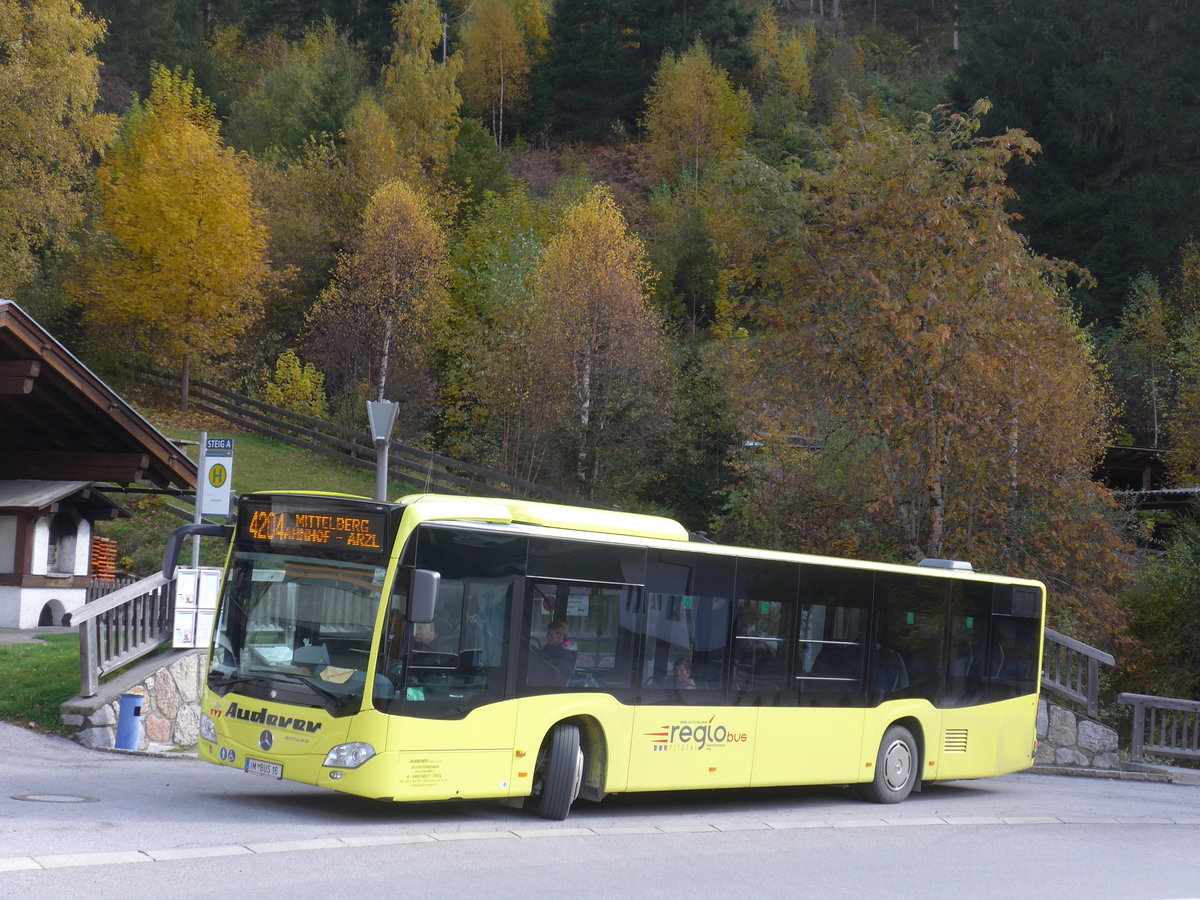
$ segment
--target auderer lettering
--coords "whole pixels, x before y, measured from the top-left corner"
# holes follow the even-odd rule
[[[236,719],[283,730],[289,729],[303,733],[314,733],[321,728],[322,723],[299,718],[278,716],[270,713],[264,708],[254,711],[247,710],[239,707],[238,703],[232,702],[225,714],[226,718]]]

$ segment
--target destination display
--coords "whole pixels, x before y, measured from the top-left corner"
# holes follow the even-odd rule
[[[334,500],[287,498],[247,498],[242,499],[238,525],[238,540],[244,545],[265,544],[276,550],[286,548],[321,549],[335,552],[341,550],[370,555],[385,554],[390,550],[388,510]]]

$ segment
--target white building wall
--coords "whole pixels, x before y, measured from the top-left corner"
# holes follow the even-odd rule
[[[54,588],[21,588],[10,586],[0,586],[0,628],[13,628],[30,629],[38,626],[42,609],[48,603],[52,604],[56,623],[61,622],[62,613],[72,612],[82,607],[86,600],[86,590],[81,588],[60,589]]]
[[[35,520],[31,565],[29,574],[36,575],[48,575],[48,554],[50,517],[40,517]]]
[[[85,520],[79,520],[77,528],[75,562],[72,574],[87,576],[90,571],[90,549],[92,534],[92,524]]]

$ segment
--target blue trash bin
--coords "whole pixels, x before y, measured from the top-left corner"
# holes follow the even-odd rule
[[[144,695],[127,693],[121,697],[115,745],[117,749],[130,750],[138,750],[140,746],[142,733],[142,722],[141,713],[144,700]]]

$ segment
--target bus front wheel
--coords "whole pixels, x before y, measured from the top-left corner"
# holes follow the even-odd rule
[[[919,773],[920,759],[916,742],[911,732],[903,726],[893,724],[884,734],[876,759],[873,781],[861,785],[860,789],[866,799],[879,803],[898,803],[905,799],[912,791]]]
[[[583,757],[578,726],[561,722],[553,729],[545,755],[538,811],[543,818],[561,820],[566,818],[572,804],[579,794],[583,771]]]

